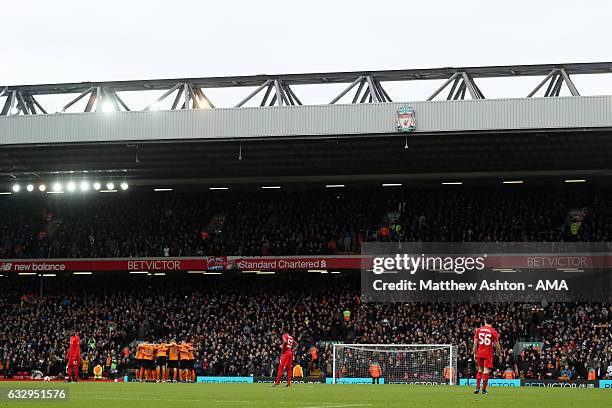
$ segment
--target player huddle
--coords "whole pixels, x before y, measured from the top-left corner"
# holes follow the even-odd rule
[[[136,380],[140,382],[196,382],[194,350],[193,345],[184,341],[177,343],[174,339],[167,343],[161,340],[157,343],[143,342],[138,344],[135,357],[136,367]]]

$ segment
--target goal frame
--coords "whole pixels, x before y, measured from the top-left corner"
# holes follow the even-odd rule
[[[337,383],[336,369],[337,353],[337,348],[342,346],[351,347],[377,347],[382,348],[405,347],[429,347],[433,349],[436,348],[449,348],[449,368],[451,373],[448,385],[455,385],[456,369],[454,361],[457,357],[453,352],[453,348],[458,347],[451,344],[401,344],[397,343],[391,344],[373,344],[351,343],[333,343],[333,356],[332,379],[332,385]]]

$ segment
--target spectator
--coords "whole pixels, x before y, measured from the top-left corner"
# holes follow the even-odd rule
[[[111,197],[97,196],[71,201],[31,197],[17,197],[1,201],[0,208],[4,217],[0,219],[0,258],[153,257],[168,256],[235,255],[253,256],[270,255],[328,254],[359,252],[362,241],[478,241],[482,242],[569,241],[611,241],[612,212],[609,192],[584,189],[564,190],[523,188],[519,191],[487,189],[454,191],[414,190],[397,192],[362,190],[344,193],[313,192],[211,196],[198,193],[149,196],[145,193],[128,193]]]
[[[570,380],[573,378],[573,374],[572,372],[567,365],[566,365],[563,370],[561,370],[559,379],[562,380]]]

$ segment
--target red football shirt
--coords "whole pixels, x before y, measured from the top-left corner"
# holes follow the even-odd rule
[[[283,341],[282,351],[283,353],[289,351],[287,352],[292,352],[294,347],[295,347],[295,341],[293,337],[287,333],[282,334],[282,343]]]
[[[477,351],[477,358],[493,358],[493,344],[499,340],[499,334],[493,327],[489,326],[482,326],[476,330],[474,340],[478,346]]]
[[[74,358],[80,357],[80,339],[78,335],[76,335],[70,337],[70,343],[69,350],[68,354]]]

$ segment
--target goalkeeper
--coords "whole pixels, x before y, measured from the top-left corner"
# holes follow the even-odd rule
[[[375,361],[371,361],[369,366],[369,370],[372,380],[372,384],[380,384],[380,378],[382,375],[382,369],[379,363]]]

